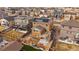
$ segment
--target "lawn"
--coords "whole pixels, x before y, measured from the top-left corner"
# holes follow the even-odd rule
[[[40,49],[36,49],[30,46],[26,45],[24,45],[20,51],[42,51]]]

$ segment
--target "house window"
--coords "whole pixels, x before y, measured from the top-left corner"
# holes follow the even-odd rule
[[[42,36],[41,39],[44,39]]]
[[[48,26],[48,24],[45,25]]]
[[[79,33],[77,33],[75,37],[78,38],[79,38]]]
[[[72,29],[71,25],[69,28],[70,29]]]
[[[34,22],[34,24],[35,24],[35,23]]]
[[[34,30],[33,30],[34,32],[36,31]]]
[[[69,32],[70,31],[67,31],[67,35]]]
[[[34,32],[39,32],[36,30],[34,30]]]
[[[62,27],[64,28],[63,24]]]
[[[70,30],[70,35],[72,33]]]

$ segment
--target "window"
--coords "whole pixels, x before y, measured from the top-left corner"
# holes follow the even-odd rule
[[[45,25],[48,26],[48,24]]]
[[[35,24],[35,23],[34,22],[34,24]]]
[[[64,28],[63,24],[62,27]]]
[[[70,31],[67,31],[67,35],[69,32]]]
[[[79,38],[79,33],[77,33],[75,37],[78,38]]]
[[[39,32],[36,30],[34,30],[34,32]]]
[[[71,25],[69,28],[70,29],[72,29]]]
[[[35,30],[34,31],[35,33]]]
[[[42,36],[41,39],[44,39]]]
[[[72,34],[71,30],[70,33],[71,34]]]

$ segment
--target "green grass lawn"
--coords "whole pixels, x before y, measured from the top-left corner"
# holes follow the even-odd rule
[[[40,49],[36,49],[30,46],[26,45],[24,45],[20,51],[42,51]]]

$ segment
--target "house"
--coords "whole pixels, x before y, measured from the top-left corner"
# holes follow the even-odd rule
[[[3,35],[6,39],[8,41],[14,41],[20,39],[21,39],[21,38],[24,34],[24,33],[17,31],[13,29],[8,31],[7,31],[3,33]]]
[[[77,14],[74,12],[64,12],[63,14],[64,20],[70,20],[71,16],[74,18],[74,21]]]
[[[79,22],[77,21],[72,17],[70,17],[70,20],[66,20],[61,23],[60,26],[61,24],[61,29],[58,41],[56,44],[56,50],[59,51],[63,51],[63,50],[65,51],[69,51],[78,50],[79,46]]]
[[[61,24],[61,26],[60,39],[61,40],[63,40],[65,42],[69,42],[71,44],[79,44],[78,41],[79,43],[79,22],[71,18],[71,20],[65,21],[64,20]]]
[[[27,25],[28,23],[28,18],[23,16],[17,16],[19,17],[15,17],[15,25]]]
[[[51,30],[53,25],[53,21],[51,19],[48,19],[48,18],[35,18],[32,20],[32,25],[34,26],[32,27],[32,31],[29,37],[29,39],[27,39],[25,41],[28,46],[27,42],[29,42],[31,46],[33,46],[38,48],[41,48],[42,50],[48,50],[50,48],[49,46],[51,41],[51,37],[50,36],[51,35]],[[26,41],[28,41],[26,42]]]
[[[15,26],[19,26],[18,27],[17,29],[25,31],[28,31],[26,30],[30,31],[32,26],[31,23],[30,19],[32,18],[30,17],[26,16],[28,17],[24,16],[19,16],[14,18],[15,20],[14,19],[15,25]]]
[[[0,19],[0,25],[6,27],[6,29],[9,25],[9,22],[5,19]]]
[[[17,10],[17,8],[13,8],[9,7],[8,10],[8,14],[7,12],[8,16],[17,16],[18,15]]]

